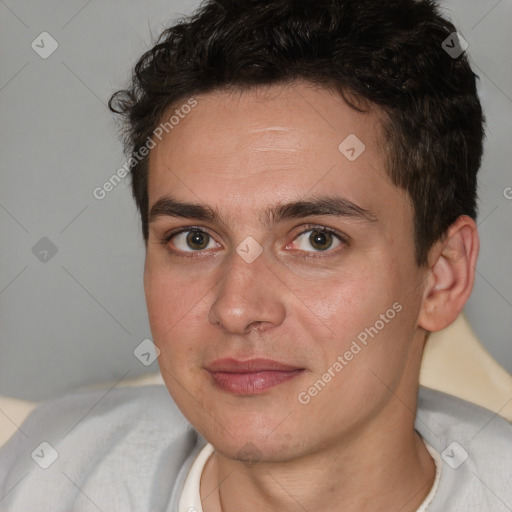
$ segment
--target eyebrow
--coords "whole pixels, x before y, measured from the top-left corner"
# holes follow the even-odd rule
[[[369,223],[377,223],[377,218],[374,213],[340,196],[324,196],[320,197],[313,197],[303,200],[294,201],[279,205],[272,206],[263,212],[261,218],[262,224],[268,228],[277,223],[289,219],[297,219],[312,216],[319,216],[323,215],[348,218]],[[224,224],[217,210],[207,205],[179,201],[169,196],[164,196],[156,201],[149,211],[149,223],[154,222],[158,217],[165,216],[198,220]]]

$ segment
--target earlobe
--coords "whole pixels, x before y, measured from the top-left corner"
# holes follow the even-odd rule
[[[445,237],[433,246],[430,253],[429,275],[426,284],[418,322],[419,327],[431,332],[440,330],[451,324],[461,312],[471,293],[474,282],[475,269],[479,248],[479,240],[476,222],[471,218],[465,215],[459,217],[449,228]]]

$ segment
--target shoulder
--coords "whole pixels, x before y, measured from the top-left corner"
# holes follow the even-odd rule
[[[512,424],[498,414],[472,403],[442,392],[420,386],[415,427],[425,440],[441,455],[442,467],[440,483],[436,498],[429,509],[433,511],[451,510],[456,511],[509,510],[512,505],[512,489],[510,485],[512,478]]]
[[[88,510],[86,502],[91,500],[104,510],[134,510],[148,508],[151,500],[155,499],[154,490],[159,478],[167,478],[167,494],[172,490],[171,482],[175,479],[184,463],[197,445],[198,435],[180,412],[164,386],[143,386],[69,393],[59,398],[46,402],[34,410],[13,437],[0,451],[0,498],[5,497],[1,505],[11,504],[9,510],[29,510],[31,505],[50,510]],[[119,488],[123,492],[115,493],[114,488]],[[163,501],[169,497],[161,495]]]
[[[424,421],[437,430],[441,436],[451,434],[456,435],[462,439],[470,439],[475,440],[479,438],[488,440],[498,435],[512,442],[512,424],[498,414],[483,407],[446,393],[421,386],[419,387],[417,420],[420,424]]]

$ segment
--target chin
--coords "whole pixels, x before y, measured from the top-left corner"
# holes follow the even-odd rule
[[[284,462],[301,456],[305,446],[304,434],[293,432],[286,430],[284,423],[277,428],[273,421],[271,426],[267,421],[265,427],[257,422],[249,422],[247,417],[239,419],[238,423],[236,417],[226,415],[221,427],[215,422],[210,421],[194,427],[208,442],[214,446],[215,450],[225,457],[243,462],[249,465],[255,462]],[[260,418],[263,423],[265,418]],[[289,427],[294,424],[290,423]]]
[[[270,463],[285,462],[300,456],[299,447],[293,447],[282,439],[277,440],[259,435],[252,436],[247,435],[228,439],[224,438],[207,440],[213,445],[216,451],[225,457],[242,462],[249,467],[258,463]]]

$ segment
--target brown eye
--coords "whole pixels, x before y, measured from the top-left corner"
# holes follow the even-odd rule
[[[294,245],[297,249],[309,252],[320,252],[335,248],[342,244],[344,241],[340,236],[326,229],[317,228],[315,229],[310,229],[300,234],[294,241]]]
[[[207,247],[210,238],[208,234],[200,231],[189,231],[186,238],[186,242],[189,247],[194,250],[201,250]]]
[[[199,229],[185,229],[181,231],[164,238],[162,242],[166,245],[170,244],[173,252],[192,253],[201,251],[205,249],[211,249],[220,247],[208,233]]]
[[[322,251],[328,249],[332,245],[333,237],[332,233],[330,233],[319,231],[312,231],[311,236],[310,234],[309,240],[312,246],[318,250]]]

